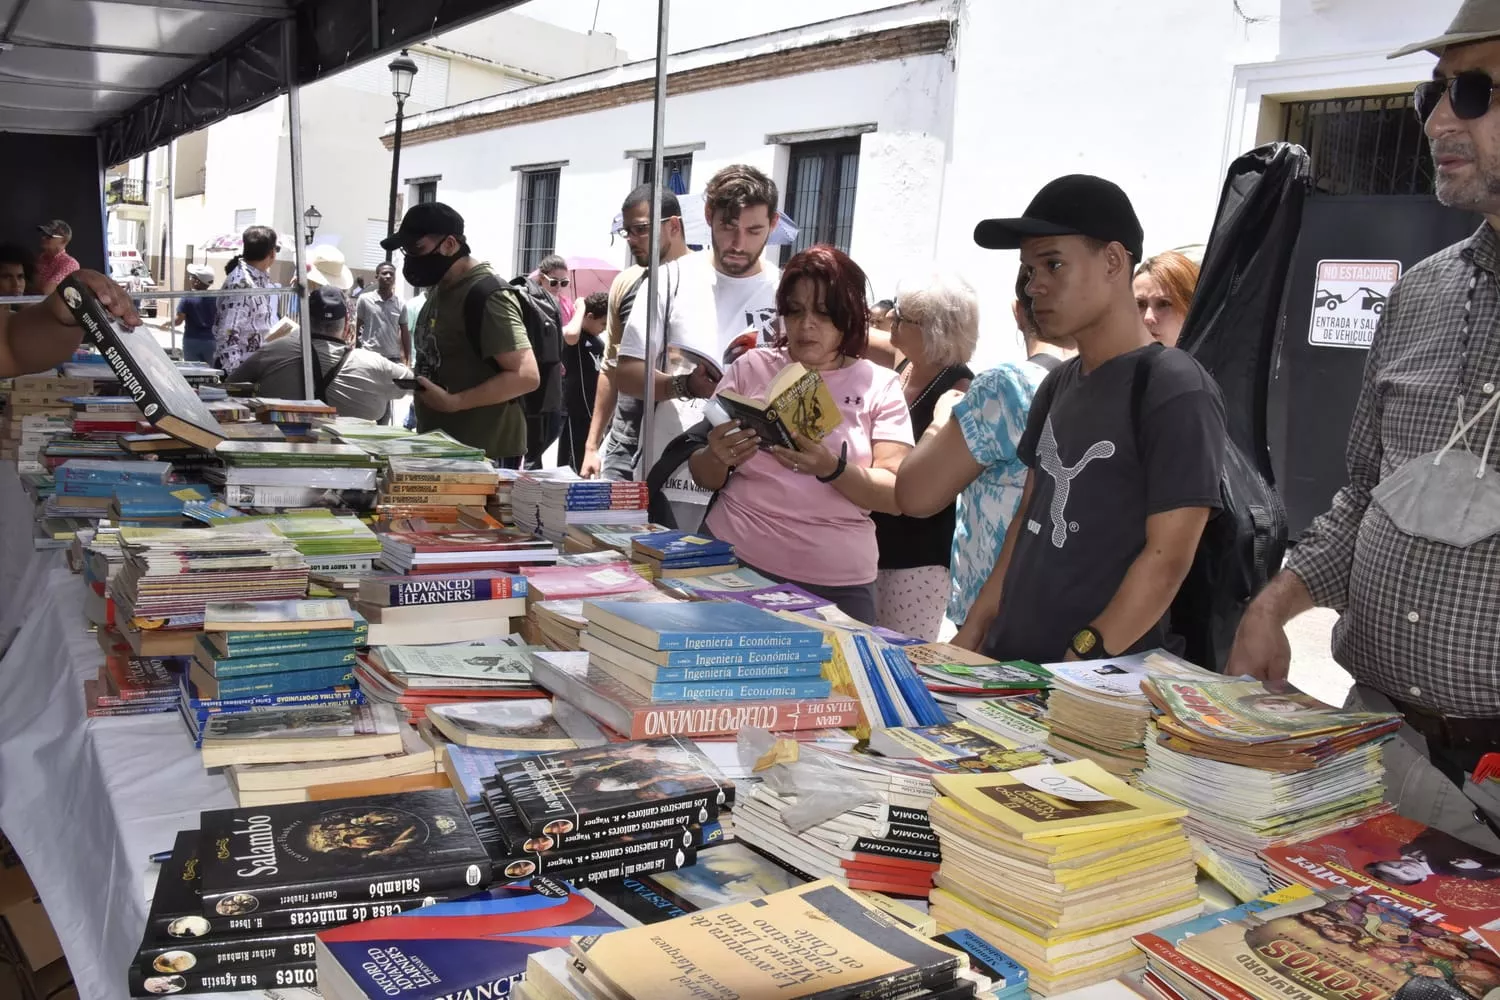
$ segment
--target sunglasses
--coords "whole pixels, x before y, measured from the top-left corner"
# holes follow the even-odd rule
[[[636,237],[644,237],[650,233],[650,222],[642,222],[617,228],[614,234],[623,238]],[[680,216],[663,216],[662,221],[664,223],[681,217]]]
[[[1450,79],[1441,79],[1424,82],[1416,87],[1414,93],[1414,105],[1419,120],[1425,124],[1436,110],[1446,92],[1455,116],[1462,120],[1474,120],[1482,117],[1489,112],[1496,85],[1489,73],[1478,70],[1460,72]]]
[[[566,278],[556,279],[558,278],[548,278],[547,281],[550,287],[568,287],[570,284],[570,279]]]

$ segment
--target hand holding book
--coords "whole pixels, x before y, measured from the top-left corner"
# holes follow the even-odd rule
[[[126,327],[132,329],[141,325],[141,319],[133,302],[126,291],[109,277],[93,270],[81,269],[72,276],[87,287],[102,306],[113,316],[119,319]],[[46,299],[44,304],[53,320],[62,326],[79,327],[71,309],[55,291]]]
[[[759,437],[754,429],[743,427],[738,420],[731,420],[713,427],[708,435],[707,444],[715,459],[726,468],[736,467],[751,458],[759,446]]]
[[[784,467],[796,473],[810,475],[823,479],[833,476],[839,465],[840,459],[819,441],[813,440],[798,432],[792,431],[792,438],[797,447],[793,449],[777,446],[770,447],[771,455]]]

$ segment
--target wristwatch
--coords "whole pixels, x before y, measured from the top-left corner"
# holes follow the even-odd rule
[[[690,374],[679,374],[671,377],[670,385],[675,399],[685,400],[694,398],[690,385]]]
[[[1102,635],[1098,630],[1091,626],[1087,626],[1075,633],[1070,642],[1070,650],[1081,659],[1091,659],[1105,657],[1109,655],[1104,649]]]

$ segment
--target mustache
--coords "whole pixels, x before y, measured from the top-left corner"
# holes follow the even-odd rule
[[[1472,142],[1462,139],[1451,137],[1434,140],[1431,145],[1431,152],[1434,158],[1445,156],[1454,156],[1466,159],[1475,159],[1475,150]]]

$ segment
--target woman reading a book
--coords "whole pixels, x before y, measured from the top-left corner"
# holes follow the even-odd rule
[[[896,471],[912,446],[911,420],[897,374],[864,359],[868,324],[865,274],[845,253],[822,243],[792,257],[783,271],[776,298],[782,329],[773,347],[750,350],[728,367],[718,388],[742,399],[763,398],[786,366],[796,363],[817,377],[813,386],[802,377],[767,403],[769,409],[801,387],[794,411],[781,414],[795,447],[773,444],[742,421],[732,419],[715,427],[688,464],[698,486],[718,492],[701,529],[733,544],[739,561],[778,581],[794,583],[831,601],[852,618],[875,623],[878,552],[871,511],[898,513],[894,495]]]

